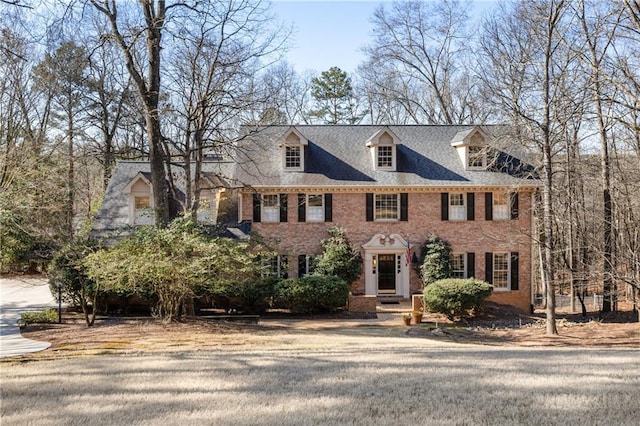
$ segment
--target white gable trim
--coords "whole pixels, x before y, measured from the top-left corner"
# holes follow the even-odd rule
[[[151,192],[151,189],[152,185],[150,180],[146,178],[146,177],[142,172],[138,172],[136,175],[129,183],[124,189],[124,192],[128,193],[132,193],[133,186],[139,181],[137,180],[142,180],[149,188],[149,192]]]

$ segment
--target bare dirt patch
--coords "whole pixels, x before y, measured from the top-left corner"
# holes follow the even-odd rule
[[[51,342],[49,350],[22,356],[26,359],[51,359],[114,353],[150,353],[201,350],[208,351],[226,348],[247,348],[282,344],[304,335],[311,341],[318,340],[318,336],[335,335],[360,335],[364,333],[373,337],[398,337],[428,339],[443,342],[468,343],[494,346],[624,348],[640,348],[640,323],[632,322],[631,312],[618,312],[599,319],[596,315],[584,318],[579,315],[559,315],[557,336],[546,336],[543,314],[528,315],[489,305],[481,316],[468,323],[453,323],[438,315],[428,313],[419,326],[402,327],[400,317],[385,321],[374,319],[354,319],[347,315],[306,318],[285,316],[265,317],[257,324],[196,318],[167,324],[153,319],[108,318],[98,321],[94,327],[87,328],[79,315],[66,319],[64,324],[44,325],[31,325],[22,330],[23,336],[30,339]]]

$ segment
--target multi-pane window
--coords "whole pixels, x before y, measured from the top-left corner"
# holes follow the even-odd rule
[[[262,197],[261,220],[264,222],[280,222],[279,194],[267,194]]]
[[[393,168],[393,146],[378,146],[377,151],[377,168]]]
[[[493,284],[494,288],[499,289],[509,289],[509,253],[493,253]]]
[[[214,217],[215,209],[215,199],[204,197],[199,200],[199,205],[198,209],[197,216],[199,222],[207,223],[211,223],[215,222],[215,215]]]
[[[509,201],[509,197],[508,193],[504,192],[493,192],[493,220],[506,220],[510,219]]]
[[[465,199],[463,193],[451,193],[449,196],[449,220],[466,220]]]
[[[399,215],[398,214],[398,194],[375,194],[375,220],[398,220]]]
[[[265,268],[264,271],[265,271],[264,275],[269,276],[280,278],[288,278],[288,261],[287,256],[274,256],[267,260],[263,264]]]
[[[469,168],[485,168],[485,163],[486,153],[484,148],[480,146],[469,146],[468,149],[467,164]]]
[[[306,215],[306,222],[324,222],[324,196],[321,194],[311,194],[307,196]]]
[[[318,260],[318,255],[300,255],[298,261],[298,276],[301,277],[305,275],[312,274],[315,270],[317,266]]]
[[[451,274],[452,278],[465,278],[465,253],[453,253],[450,258]]]
[[[285,168],[289,168],[292,169],[301,167],[301,146],[285,146]]]
[[[150,225],[154,223],[154,214],[150,202],[150,196],[134,196],[134,225]]]

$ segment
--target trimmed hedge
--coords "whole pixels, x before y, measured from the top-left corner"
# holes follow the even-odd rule
[[[298,313],[334,312],[346,305],[349,289],[347,283],[339,277],[333,276],[307,275],[300,278],[293,278],[284,280],[277,284],[276,289],[276,296],[278,304],[282,305],[288,308],[291,312]]]
[[[19,321],[19,324],[24,324],[24,325],[36,323],[58,323],[58,312],[54,309],[48,308],[43,311],[31,311],[23,312]]]
[[[448,319],[463,318],[468,316],[470,310],[476,310],[488,296],[492,293],[493,287],[489,284],[480,280],[471,278],[469,279],[447,279],[439,280],[425,287],[423,294],[425,307],[431,312],[445,314]]]

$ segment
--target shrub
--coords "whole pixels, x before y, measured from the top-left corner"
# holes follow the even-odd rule
[[[451,250],[449,244],[445,241],[432,234],[427,240],[422,247],[421,254],[423,261],[420,267],[420,275],[424,284],[428,285],[438,280],[449,278],[451,273],[450,266],[450,260]]]
[[[469,311],[473,309],[477,309],[487,297],[491,294],[493,287],[489,284],[485,282],[471,278],[472,279],[445,279],[437,281],[427,286],[424,290],[424,302],[426,309],[432,312],[441,313],[447,316],[448,319],[462,318],[467,316]]]
[[[276,296],[279,302],[285,306],[292,312],[298,313],[333,312],[346,305],[349,290],[346,282],[340,278],[335,276],[306,275],[300,278],[285,279],[276,285]]]
[[[327,231],[331,237],[321,241],[322,249],[322,253],[318,258],[317,264],[315,270],[315,275],[333,276],[337,276],[349,284],[360,277],[362,269],[362,260],[358,250],[352,248],[345,234],[345,229],[338,227],[331,227]]]
[[[239,282],[217,287],[215,292],[209,292],[208,295],[213,297],[216,305],[227,310],[234,309],[241,312],[248,313],[257,314],[265,312],[271,305],[271,300],[274,295],[275,287],[279,280],[273,277],[269,277],[258,280]]]
[[[54,323],[58,322],[58,312],[54,309],[48,308],[43,311],[35,311],[23,312],[20,319],[19,323],[21,324],[46,323]]]

